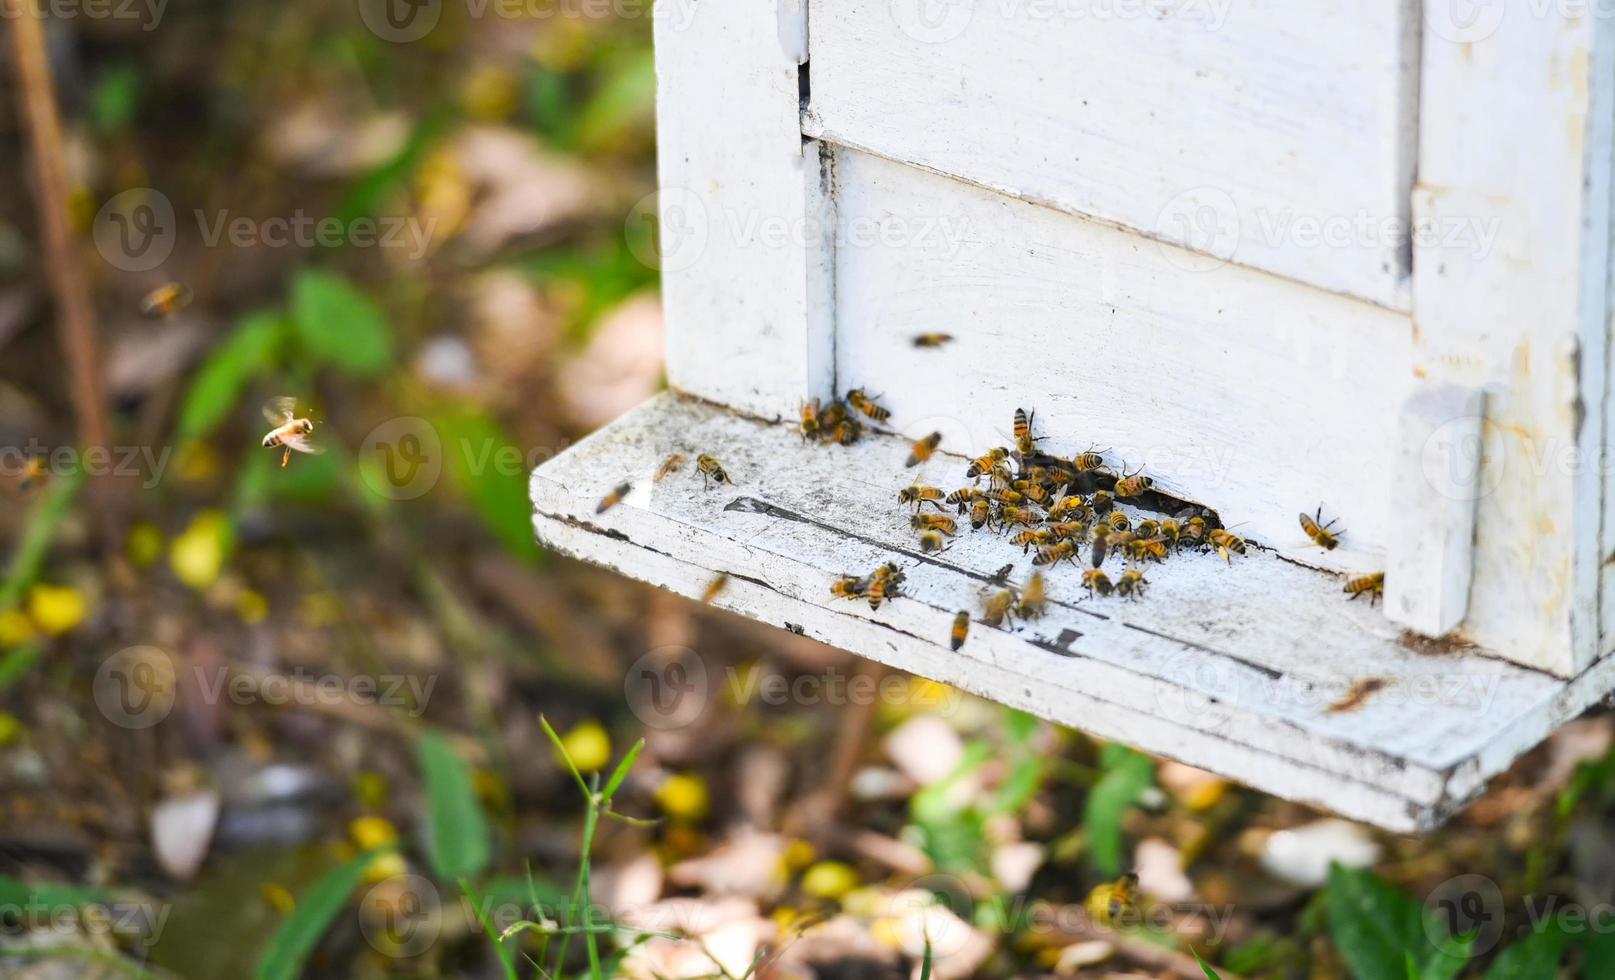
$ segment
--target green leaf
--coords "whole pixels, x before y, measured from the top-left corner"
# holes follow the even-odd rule
[[[1486,980],[1554,980],[1558,972],[1558,964],[1571,938],[1564,930],[1557,918],[1541,925],[1538,931],[1504,949],[1499,953],[1486,973]],[[1607,977],[1611,975],[1585,970],[1582,975],[1589,977]]]
[[[257,961],[255,980],[293,980],[302,975],[305,961],[359,884],[364,870],[379,851],[370,851],[327,873],[302,895],[298,896],[294,911],[273,935]]]
[[[466,880],[461,878],[458,883],[463,893],[471,905],[485,934],[493,945],[496,956],[500,963],[507,980],[518,980],[518,974],[514,959],[511,953],[506,947],[504,938],[499,935],[493,922],[484,911],[485,906]]]
[[[1197,950],[1191,947],[1191,951],[1197,963],[1202,970],[1207,980],[1221,980],[1220,976],[1203,960]]]
[[[329,364],[356,376],[367,377],[383,373],[393,357],[389,326],[379,307],[344,278],[332,273],[309,270],[299,273],[293,283],[292,312],[297,334],[304,348],[316,362]]]
[[[487,868],[491,854],[489,831],[485,816],[475,794],[470,768],[441,733],[429,732],[418,740],[417,752],[428,804],[426,852],[437,875],[444,879],[474,878]]]
[[[619,144],[625,139],[648,131],[648,125],[654,114],[655,98],[655,72],[652,52],[648,49],[641,49],[614,60],[607,68],[608,73],[603,85],[588,101],[581,111],[576,129],[577,141],[585,150],[598,150]]]
[[[483,524],[513,554],[531,560],[538,558],[539,553],[532,521],[532,509],[528,494],[526,457],[496,422],[481,414],[466,413],[440,417],[435,424],[445,441],[444,450],[456,482]]]
[[[83,471],[76,468],[54,480],[45,495],[35,503],[23,525],[23,530],[0,583],[0,609],[12,608],[19,603],[24,592],[38,575],[57,530],[69,513],[71,505],[84,481]]]
[[[1090,792],[1085,805],[1084,825],[1095,864],[1106,875],[1120,874],[1123,854],[1122,819],[1127,809],[1134,805],[1154,781],[1154,765],[1149,757],[1117,744],[1108,744],[1102,749],[1101,762],[1104,774]]]
[[[1582,974],[1589,977],[1615,977],[1615,933],[1595,930],[1584,942]]]
[[[286,329],[286,322],[279,314],[260,312],[245,316],[231,334],[213,348],[191,381],[179,411],[178,436],[187,441],[207,435],[236,408],[241,393],[251,380],[273,364]]]
[[[109,903],[112,899],[106,892],[97,889],[61,884],[42,884],[30,885],[12,877],[0,875],[0,908],[23,909],[31,907],[78,906]]]
[[[127,63],[111,67],[97,78],[90,94],[89,114],[95,128],[102,133],[117,133],[127,129],[134,116],[139,103],[140,87],[140,77],[135,67]]]
[[[1423,963],[1412,976],[1419,980],[1454,980],[1468,963],[1477,934],[1472,932],[1448,939],[1437,948],[1430,950]]]
[[[1444,953],[1432,944],[1421,907],[1409,896],[1378,878],[1371,870],[1349,869],[1334,863],[1330,870],[1327,893],[1330,936],[1356,980],[1407,980],[1410,962],[1420,965],[1421,976],[1428,970],[1434,975],[1451,976],[1466,960]]]
[[[0,654],[0,693],[3,693],[29,672],[41,658],[44,649],[36,644],[25,644]]]
[[[645,739],[641,738],[634,744],[615,769],[601,793],[601,800],[603,804],[609,803],[626,778],[634,763],[645,746]]]

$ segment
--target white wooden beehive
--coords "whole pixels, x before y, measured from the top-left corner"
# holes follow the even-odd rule
[[[1394,830],[1436,826],[1522,753],[1615,687],[1607,628],[1615,623],[1615,500],[1607,490],[1611,152],[1615,142],[1615,21],[1580,5],[1210,0],[1017,2],[948,0],[663,0],[657,4],[661,226],[669,391],[538,469],[532,481],[538,533],[549,546],[691,596],[728,573],[715,604],[1057,720]],[[1035,408],[1044,450],[1067,455],[1097,446],[1171,495],[1209,507],[1257,547],[1228,565],[1213,554],[1185,554],[1149,571],[1152,591],[1138,603],[1086,597],[1074,566],[1052,571],[1050,613],[1003,630],[976,623],[961,652],[947,644],[954,612],[979,609],[989,575],[1012,558],[1022,579],[1031,566],[1001,537],[967,531],[942,555],[920,555],[895,491],[913,481],[956,488],[968,458],[1009,441],[1011,413]],[[858,387],[883,394],[894,431],[847,448],[803,443],[793,426],[799,404]],[[890,560],[909,567],[903,597],[878,609],[830,599],[833,578]],[[670,453],[717,455],[737,483],[708,490],[691,470],[659,482],[652,475]],[[1320,505],[1348,530],[1336,551],[1310,546],[1295,517]],[[1345,575],[1385,570],[1384,608],[1343,601]],[[917,471],[902,468],[909,441],[938,429],[944,451]],[[596,516],[596,502],[625,479],[635,487],[622,505]],[[940,350],[915,350],[911,337],[934,330],[956,337]]]

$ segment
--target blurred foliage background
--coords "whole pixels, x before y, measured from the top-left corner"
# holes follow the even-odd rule
[[[524,487],[529,470],[661,387],[656,255],[644,201],[655,189],[651,11],[635,2],[430,3],[434,26],[408,41],[389,33],[380,2],[73,4],[46,23],[72,193],[67,205],[95,309],[111,428],[123,463],[107,477],[81,474],[67,377],[56,334],[25,132],[14,97],[1,104],[0,319],[0,536],[0,971],[8,976],[529,977],[1265,976],[1288,977],[1615,976],[1611,719],[1597,713],[1560,732],[1443,832],[1421,840],[1388,837],[1072,732],[555,557],[534,545]],[[646,726],[623,698],[631,665],[693,651],[711,680],[712,703],[687,725]],[[258,408],[275,395],[296,396],[328,452],[280,463]],[[171,251],[149,268],[108,244],[144,205],[173,208]],[[435,441],[436,466],[401,481],[392,469],[407,435]],[[142,298],[175,281],[192,300],[166,316],[143,315]]]

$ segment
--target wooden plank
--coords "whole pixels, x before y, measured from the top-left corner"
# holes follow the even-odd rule
[[[838,236],[836,299],[837,373],[842,389],[856,385],[887,395],[895,428],[913,438],[939,429],[947,447],[973,455],[1009,442],[1014,408],[1034,409],[1049,452],[1068,454],[1105,447],[1114,467],[1139,468],[1177,496],[1209,503],[1242,532],[1302,562],[1341,571],[1383,570],[1397,420],[1409,383],[1411,328],[1405,315],[1235,265],[1190,275],[1181,263],[1194,257],[1113,227],[1041,208],[856,151],[837,150]],[[1347,529],[1341,548],[1327,552],[1310,544],[1296,517],[1321,505]],[[947,330],[958,339],[939,350],[913,350],[914,333]]]
[[[1385,584],[1387,617],[1427,637],[1444,637],[1461,623],[1467,611],[1472,578],[1476,499],[1481,465],[1483,393],[1477,389],[1436,384],[1421,386],[1403,407],[1398,434],[1398,456],[1391,486],[1412,491],[1397,494],[1398,506],[1392,508],[1390,545]]]
[[[919,556],[894,492],[913,474],[902,470],[906,442],[879,435],[848,448],[804,444],[789,427],[747,418],[708,404],[664,394],[540,467],[532,483],[539,537],[557,549],[693,597],[720,571],[731,577],[715,604],[1097,734],[1217,771],[1262,789],[1399,831],[1428,830],[1481,790],[1488,778],[1608,690],[1612,660],[1568,683],[1503,662],[1485,651],[1407,644],[1401,631],[1364,603],[1345,602],[1338,578],[1257,551],[1228,567],[1213,555],[1182,554],[1149,571],[1153,590],[1137,603],[1083,597],[1074,567],[1049,571],[1051,607],[1043,619],[998,630],[977,622],[959,653],[948,650],[949,625],[957,609],[977,610],[990,573],[1009,561],[1019,582],[1031,568],[1018,549],[997,535],[965,531],[943,555]],[[833,578],[896,559],[908,569],[903,595],[877,610],[828,597]],[[714,451],[737,483],[707,490],[689,469],[657,483],[649,479],[669,452]],[[595,502],[624,477],[636,486],[624,503],[597,516]],[[924,471],[938,483],[965,465],[960,457],[938,456]],[[1368,677],[1380,686],[1349,711],[1340,705]]]
[[[669,383],[682,390],[771,416],[792,413],[801,399],[829,392],[832,333],[827,319],[830,216],[821,210],[828,200],[818,145],[803,142],[799,128],[799,65],[805,57],[805,13],[799,0],[758,0],[741,4],[684,4],[674,15],[656,17],[657,122],[660,190],[635,211],[637,217],[653,207],[660,216],[660,248],[642,256],[662,271]]]
[[[1431,381],[1483,388],[1488,392],[1471,599],[1462,634],[1512,659],[1565,676],[1577,675],[1609,646],[1599,638],[1600,539],[1605,431],[1606,394],[1611,130],[1614,117],[1610,18],[1590,15],[1580,6],[1547,6],[1532,17],[1496,10],[1462,32],[1427,30],[1423,55],[1419,183],[1413,199],[1422,233],[1415,241],[1413,268],[1416,370]],[[1463,228],[1496,230],[1465,235]]]
[[[1253,266],[1404,311],[1409,198],[1415,155],[1419,5],[1411,0],[1382,0],[1323,6],[1309,0],[1092,6],[1062,3],[939,4],[910,0],[810,0],[811,101],[802,126],[812,136],[967,180],[1017,198],[1110,221],[1217,257]]]

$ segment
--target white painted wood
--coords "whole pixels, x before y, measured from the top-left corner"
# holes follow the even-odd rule
[[[649,259],[661,268],[666,321],[668,382],[684,391],[767,415],[788,415],[803,398],[828,392],[830,326],[826,321],[830,229],[818,145],[802,141],[799,126],[799,65],[806,52],[802,0],[752,0],[746,3],[666,3],[655,20],[658,104],[660,250]]]
[[[1107,447],[1113,467],[1142,470],[1178,496],[1208,503],[1245,534],[1303,562],[1340,571],[1383,570],[1398,415],[1410,382],[1411,327],[1407,316],[1233,264],[1195,274],[1184,271],[1195,256],[1119,229],[1032,205],[860,152],[840,148],[835,155],[839,225],[835,304],[838,385],[883,393],[895,427],[913,438],[940,429],[946,448],[973,455],[1009,443],[1014,408],[1033,410],[1048,451],[1065,454]],[[1320,505],[1347,530],[1339,550],[1313,547],[1296,518]],[[914,350],[910,337],[932,329],[954,333],[956,341],[938,350]]]
[[[1480,476],[1484,395],[1480,390],[1452,385],[1420,385],[1401,411],[1394,481],[1398,505],[1392,509],[1385,593],[1387,617],[1427,637],[1444,637],[1461,623],[1467,610],[1472,577],[1475,505]]]
[[[969,180],[1014,197],[1119,223],[1150,236],[1404,310],[1409,193],[1414,168],[1419,4],[1411,0],[1364,0],[1348,4],[1320,4],[1312,0],[1246,0],[1170,3],[931,2],[927,0],[810,0],[811,97],[803,128],[810,135]]]
[[[895,492],[913,473],[902,468],[906,442],[877,436],[849,448],[804,444],[787,425],[771,425],[675,395],[660,396],[540,467],[532,479],[538,534],[549,546],[686,595],[700,595],[717,572],[731,576],[715,604],[1091,732],[1216,771],[1262,789],[1399,831],[1428,830],[1450,815],[1520,754],[1600,697],[1615,679],[1615,660],[1605,660],[1568,683],[1468,648],[1411,646],[1378,612],[1342,596],[1339,578],[1256,551],[1228,566],[1212,555],[1182,554],[1148,571],[1153,589],[1142,600],[1086,599],[1076,582],[1081,569],[1062,567],[1049,573],[1051,606],[1044,619],[999,630],[975,622],[961,652],[948,650],[949,623],[959,608],[977,611],[987,576],[1009,561],[1019,582],[1031,566],[1002,536],[967,531],[941,556],[919,556]],[[829,583],[842,572],[864,570],[890,559],[908,568],[903,596],[872,612],[866,604],[830,600]],[[688,470],[657,483],[650,478],[669,452],[719,451],[737,486],[708,489]],[[958,478],[965,460],[940,454],[925,466],[925,476],[944,485]],[[623,504],[596,516],[595,503],[624,477],[636,487]],[[1332,710],[1365,677],[1385,683],[1350,712]]]
[[[1413,253],[1413,309],[1417,326],[1416,369],[1428,380],[1486,388],[1488,395],[1471,598],[1462,634],[1512,659],[1566,676],[1578,674],[1606,648],[1599,640],[1600,521],[1603,480],[1604,412],[1607,359],[1609,188],[1612,107],[1610,20],[1573,5],[1547,5],[1532,10],[1495,4],[1478,21],[1461,28],[1433,23],[1424,36],[1419,179],[1413,202],[1420,229]]]

